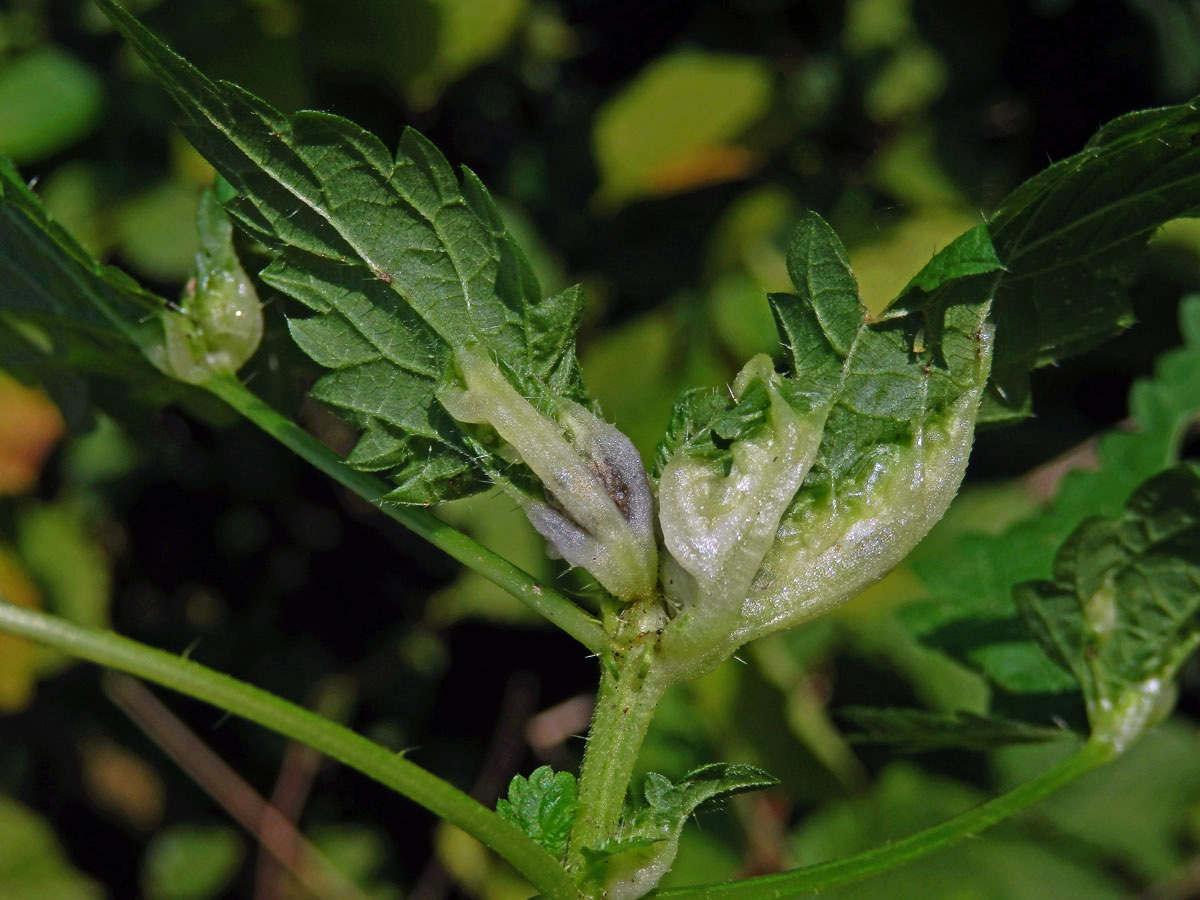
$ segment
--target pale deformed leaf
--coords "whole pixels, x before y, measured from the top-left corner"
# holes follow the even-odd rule
[[[897,564],[941,516],[960,484],[971,444],[976,407],[988,375],[991,334],[986,318],[1000,263],[988,250],[986,231],[976,229],[946,248],[914,279],[912,291],[939,295],[945,307],[934,317],[920,312],[869,322],[844,247],[826,222],[811,213],[797,228],[789,245],[788,268],[798,293],[770,296],[785,354],[783,374],[752,363],[729,396],[691,391],[677,407],[668,436],[658,450],[661,517],[672,559],[664,565],[664,590],[679,612],[662,640],[677,659],[689,659],[699,672],[753,637],[800,622],[849,598]],[[752,514],[725,543],[716,540],[717,525],[740,509]],[[683,474],[707,472],[709,491],[672,490]],[[721,580],[708,570],[736,557],[738,578]],[[689,548],[671,535],[681,531],[696,535]]]
[[[1022,617],[1051,657],[1070,671],[1081,686],[1094,736],[1122,752],[1148,727],[1170,711],[1175,674],[1200,643],[1200,470],[1186,465],[1165,471],[1142,484],[1130,498],[1120,518],[1086,520],[1061,547],[1055,559],[1053,580],[1022,583],[1014,592]]]

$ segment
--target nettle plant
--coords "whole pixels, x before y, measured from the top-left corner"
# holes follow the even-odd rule
[[[183,301],[169,303],[94,260],[51,220],[11,166],[0,167],[0,343],[6,367],[51,387],[74,371],[176,387],[173,396],[211,393],[344,485],[541,613],[598,657],[601,682],[580,775],[543,768],[515,780],[494,812],[405,758],[314,714],[180,657],[9,604],[0,604],[0,628],[195,696],[307,744],[375,778],[468,832],[509,861],[546,900],[644,897],[671,867],[684,823],[703,802],[775,783],[757,767],[723,763],[630,785],[642,740],[665,689],[721,666],[744,643],[824,614],[892,570],[944,514],[963,478],[977,423],[1015,421],[1029,414],[1028,371],[1098,343],[1131,323],[1125,288],[1155,227],[1200,209],[1200,117],[1194,104],[1130,114],[1104,127],[1083,150],[1023,184],[983,223],[936,254],[879,317],[866,315],[844,247],[826,221],[811,213],[796,226],[786,252],[794,293],[769,295],[782,354],[749,359],[725,391],[685,390],[649,466],[588,395],[573,348],[584,299],[577,287],[546,298],[486,189],[469,170],[457,175],[435,147],[410,129],[394,154],[355,124],[322,112],[280,113],[235,85],[208,80],[110,0],[96,0],[187,113],[186,134],[221,176],[199,212],[203,247]],[[734,882],[661,891],[657,897],[790,898],[874,872],[979,831],[1119,754],[1171,709],[1173,676],[1200,640],[1200,472],[1177,463],[1183,426],[1200,400],[1195,386],[1186,401],[1141,404],[1163,427],[1133,451],[1109,444],[1125,465],[1115,483],[1128,503],[1050,515],[1040,550],[973,563],[995,568],[991,579],[946,560],[940,595],[959,599],[913,628],[931,633],[957,616],[1022,624],[1026,638],[1003,637],[1030,674],[1080,691],[1088,721],[1078,751],[1031,782],[926,832],[838,862]],[[344,460],[254,395],[235,377],[264,331],[255,283],[287,293],[311,312],[287,322],[292,340],[327,372],[311,392],[362,432]],[[438,520],[426,507],[497,486],[520,507],[554,554],[596,579],[595,605],[584,608]],[[925,746],[1063,738],[1071,733],[1036,719],[865,709],[857,718],[874,736]],[[236,225],[273,257],[254,280],[242,270],[230,242]],[[1184,327],[1200,342],[1200,311],[1190,305]],[[974,660],[985,675],[998,656]]]

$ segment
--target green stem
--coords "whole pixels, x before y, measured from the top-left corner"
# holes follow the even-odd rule
[[[656,900],[786,900],[814,893],[832,886],[856,881],[918,858],[972,836],[1034,804],[1079,777],[1113,758],[1113,747],[1098,741],[1089,741],[1072,755],[1035,778],[1000,796],[945,822],[892,843],[846,858],[774,875],[762,876],[729,883],[672,889],[652,894]]]
[[[584,864],[583,848],[598,845],[615,835],[639,751],[658,704],[670,681],[654,663],[656,656],[652,630],[632,625],[623,630],[632,633],[632,639],[617,641],[624,648],[603,660],[600,684],[579,777],[579,810],[570,838],[568,869],[579,874]]]
[[[321,471],[378,508],[384,513],[457,560],[495,583],[573,637],[594,653],[601,653],[609,644],[599,623],[569,599],[425,510],[379,501],[389,491],[386,483],[372,475],[352,469],[337,454],[295,423],[275,410],[252,393],[234,376],[221,376],[206,383],[202,386]]]
[[[357,770],[404,795],[467,832],[505,858],[549,900],[577,900],[577,888],[559,862],[514,826],[458,789],[400,755],[306,709],[199,664],[112,633],[83,627],[58,617],[12,605],[0,598],[0,631],[38,641],[75,656],[134,675],[201,700],[305,744]]]

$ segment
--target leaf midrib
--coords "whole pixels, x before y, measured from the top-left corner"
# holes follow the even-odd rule
[[[1135,194],[1128,194],[1072,221],[1070,224],[1051,231],[1034,241],[1009,254],[1005,265],[1013,263],[1042,245],[1053,242],[1062,236],[1122,207],[1142,200],[1150,194],[1167,192],[1200,179],[1200,174],[1192,174]],[[1035,272],[1023,273],[1012,278],[1010,282],[1018,281],[1053,271],[1064,266],[1072,265],[1110,249],[1116,243],[1112,243],[1090,251],[1085,255],[1075,256]],[[1152,231],[1159,226],[1154,225],[1144,230],[1126,234],[1122,240],[1127,240],[1140,234]],[[1047,192],[1046,203],[1050,201],[1053,193]],[[1031,221],[1036,217],[1030,216]]]

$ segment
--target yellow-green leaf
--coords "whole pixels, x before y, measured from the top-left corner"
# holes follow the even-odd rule
[[[601,178],[599,197],[603,203],[618,205],[646,196],[669,194],[741,177],[756,166],[755,154],[737,141],[770,107],[772,99],[772,75],[760,59],[732,55],[684,51],[667,56],[653,63],[598,112],[593,131],[593,146]]]

